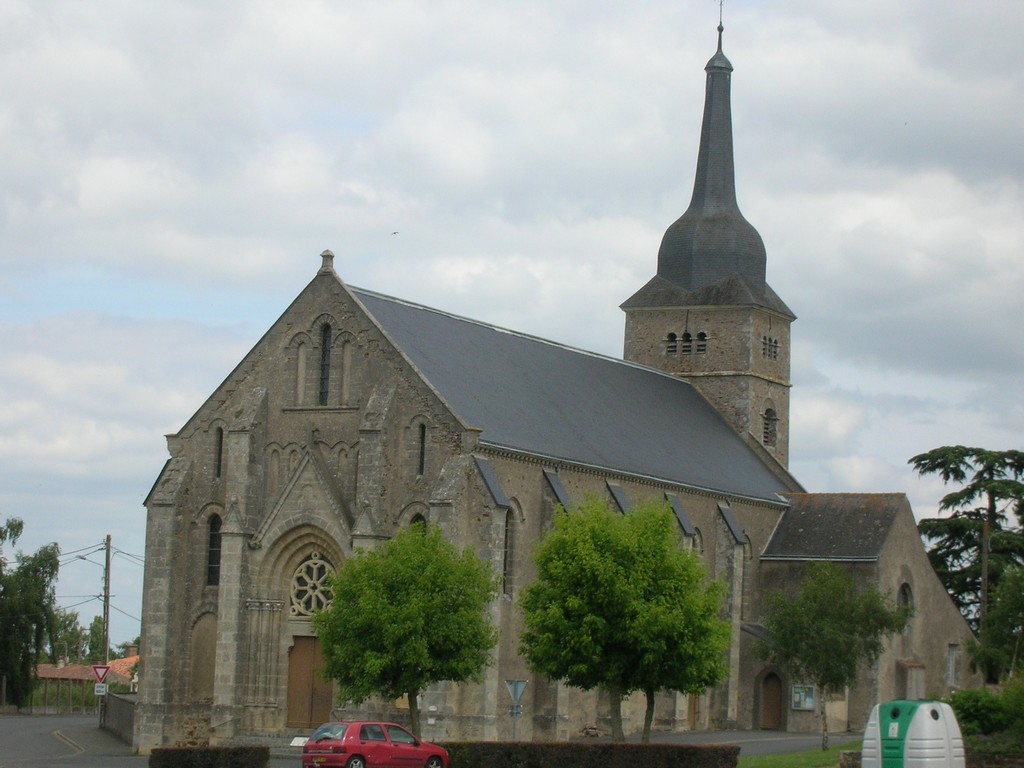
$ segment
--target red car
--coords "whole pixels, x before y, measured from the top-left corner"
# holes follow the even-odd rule
[[[313,768],[319,766],[335,766],[343,768],[448,768],[449,758],[447,751],[438,745],[422,741],[400,725],[387,722],[331,722],[319,726],[303,747],[302,768]]]

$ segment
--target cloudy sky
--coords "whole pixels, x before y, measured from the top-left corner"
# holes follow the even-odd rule
[[[707,63],[716,45],[717,0],[517,0],[180,1],[176,2],[5,0],[0,7],[0,517],[23,517],[22,550],[56,539],[65,552],[87,551],[113,535],[112,641],[138,635],[145,519],[142,502],[167,456],[163,435],[177,430],[314,275],[324,248],[332,249],[344,281],[609,355],[621,355],[623,316],[618,306],[654,274],[661,235],[690,201]],[[1019,449],[1023,425],[1024,191],[1024,4],[1018,0],[727,0],[725,50],[732,63],[738,202],[767,244],[769,282],[799,317],[793,328],[792,469],[810,491],[907,491],[919,517],[931,515],[944,487],[909,471],[909,456],[950,442]],[[67,556],[58,595],[87,622],[99,612],[101,567]]]

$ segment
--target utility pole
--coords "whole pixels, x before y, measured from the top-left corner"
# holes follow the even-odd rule
[[[104,591],[103,598],[103,632],[104,654],[104,664],[109,663],[109,623],[110,601],[110,577],[111,555],[111,535],[107,534],[105,541]]]

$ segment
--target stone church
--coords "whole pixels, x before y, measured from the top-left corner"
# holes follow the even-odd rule
[[[720,26],[717,50],[706,66],[706,98],[694,189],[689,207],[665,232],[654,277],[625,301],[624,360],[608,358],[348,285],[334,272],[332,252],[324,251],[313,279],[184,426],[166,439],[170,456],[148,496],[140,695],[135,714],[135,745],[144,753],[159,745],[230,741],[305,732],[333,716],[403,717],[403,702],[339,703],[318,671],[321,655],[310,617],[329,602],[328,580],[358,548],[371,548],[420,520],[490,563],[502,586],[489,610],[501,636],[482,684],[438,685],[422,693],[423,737],[430,739],[504,739],[512,733],[505,680],[528,680],[518,736],[535,740],[576,738],[588,726],[607,729],[608,700],[533,675],[516,651],[521,622],[516,600],[534,575],[530,551],[559,510],[597,494],[626,515],[640,499],[664,499],[677,519],[683,544],[699,553],[710,576],[728,585],[724,611],[732,629],[728,679],[699,697],[664,693],[657,702],[655,727],[666,731],[733,727],[814,730],[817,690],[764,664],[756,654],[766,594],[795,584],[804,561],[835,560],[915,610],[912,622],[847,694],[827,703],[832,728],[861,728],[874,701],[939,694],[978,682],[967,670],[963,651],[971,633],[928,564],[909,504],[902,494],[809,494],[787,470],[789,444],[790,332],[795,315],[767,283],[763,240],[737,207],[734,184],[729,61],[723,53]],[[643,703],[638,699],[623,706],[626,732],[641,728]]]

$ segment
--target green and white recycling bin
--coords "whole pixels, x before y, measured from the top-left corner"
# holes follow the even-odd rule
[[[897,700],[875,705],[871,713],[865,730],[861,760],[862,768],[965,768],[965,756],[962,737],[954,712],[947,703],[924,700],[915,701]]]

